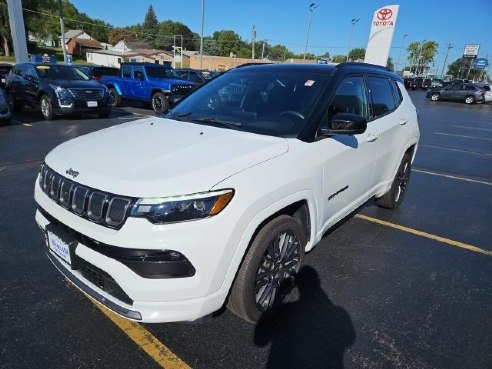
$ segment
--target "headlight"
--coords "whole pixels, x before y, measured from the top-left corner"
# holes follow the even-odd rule
[[[71,92],[67,89],[56,85],[49,85],[54,89],[56,96],[60,99],[68,99],[73,98],[73,96]]]
[[[181,196],[162,198],[147,198],[138,200],[131,211],[130,216],[135,217],[144,217],[154,224],[160,224],[178,222],[200,219],[210,217],[218,214],[228,205],[234,194],[232,189],[217,191],[207,192]]]

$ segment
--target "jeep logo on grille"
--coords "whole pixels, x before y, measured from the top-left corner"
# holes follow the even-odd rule
[[[66,171],[66,174],[72,176],[74,178],[76,178],[79,174],[79,172],[74,170],[71,168]]]
[[[86,90],[85,93],[90,94],[94,91],[88,90]]]

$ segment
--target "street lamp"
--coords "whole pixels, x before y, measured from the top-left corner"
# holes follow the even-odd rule
[[[303,56],[303,60],[305,60],[309,37],[310,30],[311,26],[312,15],[314,11],[318,6],[317,4],[313,3],[312,2],[309,6],[309,17],[307,33],[305,46]]]
[[[203,41],[204,23],[204,14],[205,4],[205,0],[202,0],[201,19],[201,27],[200,46],[200,69],[203,69]]]
[[[400,65],[400,60],[402,51],[404,47],[405,38],[408,36],[408,33],[404,33],[402,38],[402,42],[398,57],[397,63],[398,69]],[[403,73],[403,69],[405,68],[402,68],[402,75]]]
[[[351,50],[352,42],[353,35],[355,26],[356,24],[360,19],[353,19],[351,20],[352,26],[350,38],[348,51],[346,59],[346,63],[349,59],[349,55]]]

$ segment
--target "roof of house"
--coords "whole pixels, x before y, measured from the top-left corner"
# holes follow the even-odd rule
[[[129,49],[133,50],[138,49],[152,49],[152,46],[149,44],[142,42],[126,42],[125,40],[125,46]]]
[[[73,38],[69,41],[73,41],[75,42],[79,45],[84,47],[93,48],[103,48],[103,46],[97,40],[93,39],[87,39]]]
[[[184,50],[183,49],[182,54],[188,57],[192,56],[193,55],[199,55],[199,52],[198,51]]]
[[[86,32],[82,30],[70,30],[65,33],[65,39],[67,40],[73,38],[75,38],[80,35]]]

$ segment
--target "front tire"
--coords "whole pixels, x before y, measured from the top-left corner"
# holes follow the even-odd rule
[[[399,167],[389,192],[377,199],[376,199],[378,206],[389,209],[396,209],[401,203],[407,191],[411,173],[411,157],[409,153],[405,153]]]
[[[152,108],[157,115],[161,115],[169,110],[169,103],[164,93],[160,92],[155,92],[152,96],[151,100]]]
[[[253,240],[246,254],[233,284],[227,304],[227,308],[233,313],[244,320],[254,323],[261,319],[268,319],[277,306],[290,295],[295,283],[295,278],[303,262],[306,237],[298,221],[287,215],[281,215],[263,226]]]
[[[121,105],[122,99],[121,97],[114,88],[109,88],[109,92],[110,104],[112,106],[117,107]]]
[[[438,101],[440,97],[440,94],[438,93],[432,93],[431,98],[432,101]]]
[[[39,102],[40,106],[41,113],[44,119],[47,120],[52,120],[53,118],[53,109],[52,105],[51,100],[47,95],[42,95]]]
[[[472,96],[468,96],[464,98],[466,99],[464,100],[466,104],[470,105],[474,103],[475,102],[475,98]]]

